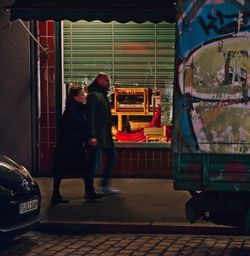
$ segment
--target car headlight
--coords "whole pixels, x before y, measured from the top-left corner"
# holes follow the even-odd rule
[[[23,174],[24,176],[30,180],[33,185],[35,184],[35,180],[34,179],[31,175],[29,171],[23,166],[21,164],[21,169],[20,167],[19,172]]]

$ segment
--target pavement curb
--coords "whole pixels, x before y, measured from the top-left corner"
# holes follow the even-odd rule
[[[162,234],[166,233],[173,234],[190,234],[213,235],[245,235],[242,229],[237,228],[233,227],[221,226],[199,225],[194,225],[183,223],[136,223],[126,222],[128,223],[120,222],[86,222],[55,221],[42,221],[37,225],[36,230],[42,232],[51,232],[74,233],[134,233],[157,234]]]

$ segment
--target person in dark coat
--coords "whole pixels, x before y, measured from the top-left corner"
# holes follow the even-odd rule
[[[110,103],[107,96],[108,90],[110,85],[110,81],[108,75],[104,73],[99,73],[96,77],[92,84],[88,87],[87,110],[87,117],[88,121],[87,124],[88,144],[89,148],[90,172],[94,177],[96,169],[100,160],[100,153],[104,153],[106,155],[106,159],[105,164],[103,168],[102,191],[105,194],[118,194],[120,191],[112,187],[111,187],[109,179],[110,177],[110,172],[114,165],[116,158],[116,152],[112,135],[112,117]]]
[[[70,177],[81,174],[84,178],[85,184],[85,198],[89,196],[92,200],[100,197],[101,196],[94,191],[93,178],[88,169],[88,162],[86,156],[86,139],[87,133],[86,129],[87,125],[86,108],[86,96],[84,95],[83,88],[79,85],[70,85],[69,87],[65,110],[62,116],[60,125],[58,138],[55,155],[54,172],[54,177],[53,192],[51,200],[51,204],[62,203],[66,203],[69,201],[62,197],[59,188],[63,177]]]

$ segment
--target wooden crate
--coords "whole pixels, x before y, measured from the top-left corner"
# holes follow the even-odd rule
[[[146,137],[146,141],[155,140],[160,140],[160,139],[165,137],[165,131],[164,127],[153,127],[151,128],[144,128],[144,136]]]

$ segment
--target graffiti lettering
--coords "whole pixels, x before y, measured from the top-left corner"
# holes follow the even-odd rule
[[[206,21],[201,17],[198,18],[198,22],[201,26],[206,35],[209,35],[212,29],[216,34],[219,34],[221,35],[233,32],[237,32],[238,26],[238,20],[239,14],[232,14],[230,15],[224,14],[220,11],[217,10],[213,15],[211,14],[208,15],[207,18],[210,21],[206,23]],[[250,28],[249,19],[250,21],[250,14],[248,13],[243,13],[243,21],[242,23],[244,27],[244,29],[246,29]]]

